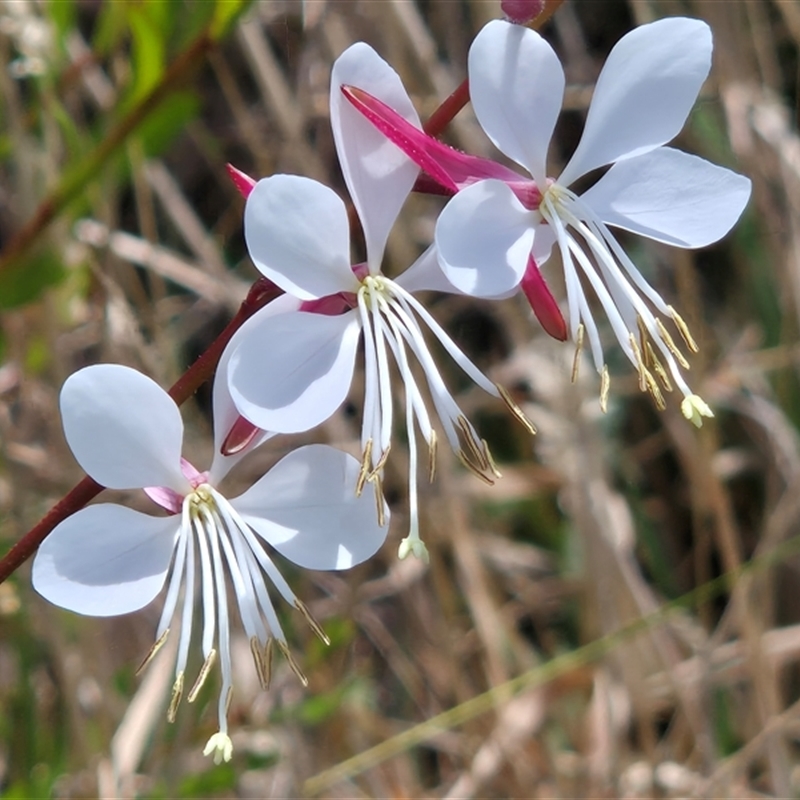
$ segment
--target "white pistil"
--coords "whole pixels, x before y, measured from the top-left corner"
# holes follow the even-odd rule
[[[214,764],[218,765],[224,762],[229,762],[232,756],[233,746],[232,741],[226,732],[220,731],[210,738],[203,751],[204,756],[213,755]]]

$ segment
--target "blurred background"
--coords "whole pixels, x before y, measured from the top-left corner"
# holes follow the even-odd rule
[[[551,175],[567,160],[580,135],[593,84],[611,46],[635,25],[674,14],[704,18],[714,30],[714,68],[676,145],[750,176],[754,195],[742,220],[723,242],[699,252],[680,251],[621,236],[624,246],[663,296],[680,310],[701,346],[689,379],[717,414],[699,432],[684,420],[674,398],[658,413],[604,329],[612,375],[608,414],[599,412],[597,377],[586,360],[576,386],[570,383],[573,349],[545,336],[520,297],[492,305],[463,297],[430,297],[430,309],[477,364],[512,390],[540,431],[532,440],[495,400],[484,395],[441,359],[459,402],[488,441],[504,476],[493,488],[482,485],[440,447],[438,477],[422,494],[423,535],[431,552],[431,566],[395,557],[407,527],[404,448],[394,449],[385,480],[394,517],[388,543],[374,560],[346,573],[283,572],[333,640],[326,649],[297,615],[280,608],[284,626],[311,684],[305,690],[280,658],[269,693],[260,691],[245,637],[235,640],[236,690],[231,708],[234,760],[217,768],[200,751],[217,726],[215,681],[169,725],[164,714],[173,675],[168,652],[137,678],[134,671],[151,646],[161,602],[121,619],[84,619],[51,606],[32,591],[28,563],[0,587],[0,794],[4,797],[288,797],[505,798],[800,797],[800,599],[796,539],[800,530],[800,271],[799,4],[793,0],[567,0],[542,30],[563,60],[569,86],[552,153]],[[167,388],[226,325],[256,276],[241,238],[243,201],[225,173],[227,161],[255,177],[285,171],[319,179],[345,195],[328,122],[330,64],[352,41],[367,40],[399,71],[423,119],[463,80],[469,42],[501,10],[494,0],[279,0],[248,3],[235,0],[0,0],[0,543],[3,553],[82,477],[61,435],[57,395],[65,378],[83,365],[113,361],[135,366]],[[320,429],[301,437],[278,437],[230,476],[241,488],[302,441],[327,441],[357,455],[361,390],[357,380],[350,403]],[[429,244],[442,198],[413,196],[391,237],[386,271],[400,272]],[[210,464],[208,387],[184,407],[190,461]],[[472,153],[496,156],[467,107],[446,130],[445,141]],[[556,256],[544,272],[561,299]],[[143,497],[103,494],[148,510]]]

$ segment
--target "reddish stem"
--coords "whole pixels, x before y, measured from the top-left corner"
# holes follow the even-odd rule
[[[439,136],[458,113],[462,110],[469,100],[469,90],[468,81],[466,78],[456,89],[451,95],[446,98],[423,126],[424,132],[433,137]]]
[[[445,99],[423,126],[424,132],[434,137],[439,136],[454,118],[464,107],[470,99],[468,82],[466,78],[455,90],[452,94]],[[541,28],[552,16],[564,0],[545,0],[543,10],[530,22],[529,27],[535,30]]]
[[[263,277],[254,283],[235,316],[207,350],[198,358],[168,392],[179,406],[183,403],[206,381],[212,376],[224,349],[238,328],[258,310],[283,292],[270,281]],[[42,542],[58,524],[83,507],[105,488],[89,477],[85,477],[44,516],[41,521],[20,539],[0,561],[0,584],[33,555]]]
[[[254,283],[236,315],[212,344],[170,389],[169,393],[178,405],[182,404],[207,380],[211,378],[226,345],[245,320],[271,300],[281,294],[281,290],[264,277]],[[0,561],[0,584],[4,581],[34,553],[41,543],[60,522],[83,507],[105,488],[87,476],[46,514],[44,518],[18,541]],[[209,45],[212,41],[206,36],[202,36],[170,69],[171,80],[166,78],[162,83],[119,127],[118,131],[105,143],[92,163],[101,163],[152,108],[161,101],[175,82]],[[34,237],[56,216],[69,198],[69,192],[61,192],[43,203],[34,219],[20,232],[3,252],[0,261],[0,268],[9,263],[30,245]],[[469,82],[465,79],[431,116],[423,128],[431,136],[439,136],[469,100]],[[565,0],[545,0],[545,9],[533,22],[530,27],[539,29]],[[355,214],[352,208],[351,223]]]

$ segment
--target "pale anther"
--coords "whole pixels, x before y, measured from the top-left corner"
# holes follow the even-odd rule
[[[253,635],[249,641],[251,651],[260,685],[263,690],[269,689],[269,677],[267,673],[263,652],[257,637]]]
[[[213,648],[209,653],[202,666],[197,678],[190,691],[187,697],[188,703],[193,703],[201,689],[216,659],[217,651]]]
[[[462,464],[474,475],[488,485],[494,485],[494,481],[469,461],[466,454],[463,450],[459,450],[456,454]]]
[[[580,359],[583,347],[585,331],[585,325],[581,322],[578,326],[576,338],[576,346],[573,361],[571,376],[571,381],[573,384],[577,382],[579,371]]]
[[[430,439],[428,442],[428,450],[429,454],[428,469],[429,482],[432,483],[434,480],[436,472],[436,464],[438,441],[435,431],[431,431]]]
[[[365,484],[370,473],[370,464],[373,444],[373,440],[371,438],[367,440],[362,456],[358,478],[355,491],[357,496],[361,496]]]
[[[168,627],[160,637],[156,640],[140,665],[135,671],[135,675],[138,676],[150,663],[166,641],[170,630]]]
[[[292,655],[286,643],[280,640],[276,640],[279,648],[289,664],[290,667],[305,688],[308,686],[308,679],[302,671]]]
[[[601,375],[600,402],[600,408],[603,413],[607,413],[609,391],[610,389],[610,378],[608,368],[608,366],[604,364]]]
[[[170,701],[167,712],[167,719],[169,723],[174,723],[183,692],[184,680],[184,674],[181,670],[177,675],[173,687]]]
[[[699,353],[699,348],[690,331],[686,323],[674,308],[670,305],[668,309],[676,325],[688,348],[694,353]]]
[[[660,335],[665,344],[682,368],[689,370],[691,366],[677,346],[666,328],[660,319],[656,319],[656,324]]]
[[[318,638],[326,645],[330,645],[330,639],[317,621],[310,612],[306,605],[300,600],[296,598],[295,603],[296,607],[304,617],[309,626]]]
[[[499,384],[494,384],[507,407],[518,421],[522,424],[531,435],[535,435],[537,432],[535,426],[505,388]]]

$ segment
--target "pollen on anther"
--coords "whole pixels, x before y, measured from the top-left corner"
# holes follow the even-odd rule
[[[263,690],[269,689],[269,677],[264,658],[264,654],[262,650],[258,639],[255,635],[250,638],[250,647],[260,685]]]
[[[601,410],[604,414],[607,413],[608,401],[610,386],[610,377],[607,365],[604,365],[601,375],[600,402],[600,406]]]
[[[694,353],[699,352],[699,348],[690,331],[686,323],[678,313],[672,306],[668,306],[668,309],[684,341],[689,349]]]
[[[177,676],[173,686],[171,697],[167,712],[167,719],[169,723],[174,723],[183,692],[184,680],[184,674],[182,670]]]
[[[296,607],[304,617],[309,626],[318,638],[326,645],[330,645],[330,639],[317,621],[310,612],[306,605],[300,600],[296,598],[295,603]]]
[[[578,326],[576,340],[576,347],[574,355],[571,376],[571,383],[576,383],[578,378],[581,353],[583,348],[585,331],[585,326],[581,322]]]
[[[364,486],[370,474],[370,463],[373,445],[373,441],[370,437],[367,441],[363,452],[355,491],[356,495],[360,497],[363,491]]]
[[[435,431],[432,430],[430,436],[428,443],[429,452],[428,471],[429,481],[431,484],[434,480],[436,472],[436,464],[438,441]]]
[[[302,671],[292,655],[286,643],[278,640],[278,646],[292,670],[304,687],[308,687],[308,679]]]
[[[164,644],[166,641],[170,630],[168,627],[154,643],[142,662],[135,672],[136,677],[148,666]]]
[[[187,697],[188,703],[193,703],[197,697],[216,659],[217,654],[216,649],[212,649],[209,653],[201,668],[200,672]]]
[[[537,431],[535,426],[520,407],[513,399],[508,391],[502,385],[496,384],[495,385],[507,407],[518,421],[526,428],[531,435],[535,435]]]

